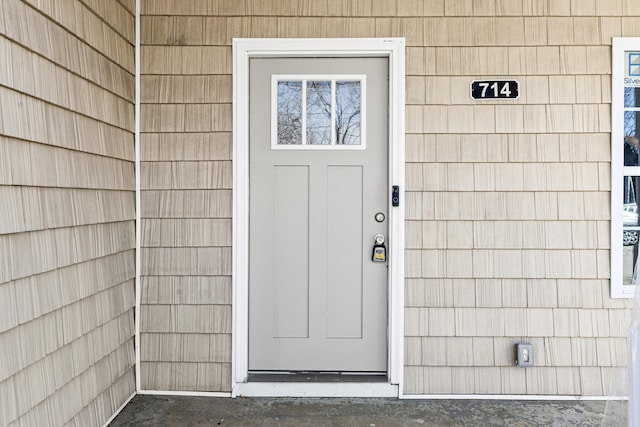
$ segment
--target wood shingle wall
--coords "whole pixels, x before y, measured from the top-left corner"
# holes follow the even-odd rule
[[[232,179],[231,154],[231,46],[205,42],[203,38],[204,17],[187,18],[175,17],[144,17],[141,28],[142,64],[141,77],[141,127],[142,251],[141,362],[142,388],[148,390],[231,391],[231,197]],[[142,7],[154,6],[152,1]],[[214,24],[211,31],[219,31]]]
[[[144,249],[142,370],[145,387],[155,389],[229,391],[230,331],[229,303],[231,184],[231,42],[233,37],[405,37],[407,41],[406,169],[407,173],[405,393],[412,394],[451,393],[606,395],[613,371],[626,364],[626,302],[609,298],[610,96],[611,36],[640,36],[640,4],[632,0],[473,0],[232,0],[162,1],[142,0],[142,120]],[[523,92],[516,102],[474,102],[469,97],[470,80],[496,77],[517,78]],[[535,344],[536,368],[524,370],[513,367],[513,344],[523,338]]]
[[[134,282],[134,220],[135,216],[133,123],[134,119],[134,13],[132,0],[71,0],[67,1],[3,0],[0,6],[0,425],[32,426],[39,425],[102,425],[135,390],[133,332]]]

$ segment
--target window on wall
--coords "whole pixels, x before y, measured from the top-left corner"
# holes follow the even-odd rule
[[[361,75],[334,76],[328,75],[302,76],[274,75],[272,79],[272,132],[271,145],[273,149],[365,149],[364,121],[365,76]]]
[[[613,38],[612,83],[612,143],[611,244],[611,296],[615,298],[633,297],[637,286],[640,282],[640,266],[638,262],[640,227],[640,210],[638,204],[640,200],[640,162],[639,158],[640,146],[640,38]]]

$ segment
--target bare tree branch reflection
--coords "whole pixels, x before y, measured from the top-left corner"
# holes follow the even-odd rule
[[[278,81],[277,106],[277,144],[302,144],[302,81]]]
[[[331,143],[331,81],[309,81],[307,84],[307,144],[314,144],[312,145],[322,144],[327,145]]]
[[[332,125],[336,134],[333,143],[337,145],[361,145],[361,81],[306,81],[306,111],[303,112],[302,94],[303,90],[303,81],[279,81],[278,85],[277,114],[277,144],[302,144],[302,136],[305,131],[306,144],[315,145],[327,145],[331,144]],[[332,124],[332,83],[335,84],[334,120]],[[306,130],[302,125],[304,113],[305,115]]]
[[[360,144],[361,94],[360,82],[351,81],[349,82],[336,82],[336,120],[335,124],[336,134],[336,144],[344,144],[351,145]]]

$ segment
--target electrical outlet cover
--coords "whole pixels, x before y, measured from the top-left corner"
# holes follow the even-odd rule
[[[517,367],[534,367],[534,357],[533,344],[525,343],[516,343],[517,357]]]

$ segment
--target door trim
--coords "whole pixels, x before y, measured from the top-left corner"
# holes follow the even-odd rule
[[[255,57],[346,57],[371,56],[388,57],[389,64],[389,192],[392,185],[400,186],[402,196],[405,185],[404,143],[405,73],[405,38],[379,38],[359,39],[233,39],[233,157],[232,272],[232,353],[231,378],[232,396],[262,395],[268,388],[270,396],[290,396],[294,395],[315,396],[378,396],[383,397],[398,396],[402,389],[404,365],[404,197],[400,197],[400,206],[392,207],[389,200],[388,323],[388,367],[389,383],[372,389],[370,383],[330,384],[325,385],[297,383],[295,389],[284,383],[269,383],[268,387],[257,383],[247,383],[248,371],[248,337],[249,229],[249,59]]]

